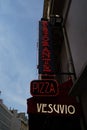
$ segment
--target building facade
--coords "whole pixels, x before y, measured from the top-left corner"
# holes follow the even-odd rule
[[[87,37],[86,39],[87,31],[87,14],[85,13],[87,10],[87,1],[85,0],[81,1],[81,0],[78,1],[72,0],[70,4],[70,6],[67,15],[65,23],[64,22],[67,35],[68,42],[72,58],[74,66],[76,76],[76,80],[74,82],[73,88],[71,89],[70,94],[78,96],[81,103],[82,110],[83,116],[83,124],[85,128],[82,129],[87,129],[87,101],[86,103],[87,99],[87,50],[86,52],[87,45]]]
[[[27,117],[24,112],[20,112],[22,113],[18,113],[17,116],[17,117],[21,123],[21,125],[20,130],[28,130],[28,121]]]
[[[11,112],[13,116],[11,122],[11,130],[28,130],[28,121],[26,116],[24,112],[18,113],[18,111],[14,109],[9,111]]]
[[[11,130],[10,127],[11,126],[12,114],[5,105],[4,105],[2,100],[0,100],[0,130]]]
[[[87,128],[87,101],[86,103],[87,99],[87,52],[86,50],[87,46],[86,41],[87,43],[87,37],[86,39],[87,33],[87,14],[84,12],[87,12],[87,1],[85,0],[63,0],[44,0],[44,6],[43,13],[43,17],[49,19],[47,20],[51,20],[52,16],[56,16],[59,15],[63,17],[62,29],[63,31],[64,41],[62,44],[60,55],[60,61],[61,71],[64,72],[70,72],[73,79],[73,85],[69,93],[71,95],[78,97],[81,104],[82,114],[82,119],[81,119],[83,123],[81,123],[82,127],[81,125],[82,130],[86,130]],[[67,77],[67,75],[63,75],[61,80],[65,80]],[[53,20],[54,22],[56,21],[54,20]]]
[[[0,101],[0,130],[28,130],[28,121],[26,115],[25,117],[25,113],[18,113],[17,110],[12,109],[14,110],[9,110],[3,102],[1,98]]]

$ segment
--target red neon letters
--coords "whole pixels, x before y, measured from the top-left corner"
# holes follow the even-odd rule
[[[54,96],[58,95],[59,91],[58,87],[58,83],[54,80],[35,80],[31,82],[30,91],[32,96]]]
[[[49,47],[49,40],[48,27],[48,22],[46,21],[42,21],[42,35],[43,33],[42,40],[42,48],[43,46],[42,55],[42,60],[44,64],[43,65],[43,71],[46,72],[51,72],[50,60],[51,60],[50,52]]]

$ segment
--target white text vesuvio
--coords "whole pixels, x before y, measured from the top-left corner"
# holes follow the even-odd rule
[[[59,104],[49,104],[41,103],[37,103],[37,112],[40,113],[51,113],[64,114],[72,114],[70,115],[75,114],[75,110],[76,111],[74,106],[70,104],[71,105]]]

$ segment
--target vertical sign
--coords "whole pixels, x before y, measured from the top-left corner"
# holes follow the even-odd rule
[[[38,65],[39,69],[38,67],[39,71],[39,74],[54,74],[55,72],[54,59],[54,55],[52,42],[52,38],[51,34],[52,36],[51,26],[49,22],[45,20],[43,20],[39,22],[39,67]]]

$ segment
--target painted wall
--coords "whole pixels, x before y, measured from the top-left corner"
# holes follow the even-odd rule
[[[87,60],[87,0],[72,0],[70,8],[67,19],[66,24],[66,28],[68,36],[71,52],[74,64],[75,70],[77,76],[77,78],[79,74],[81,70],[81,69]]]

